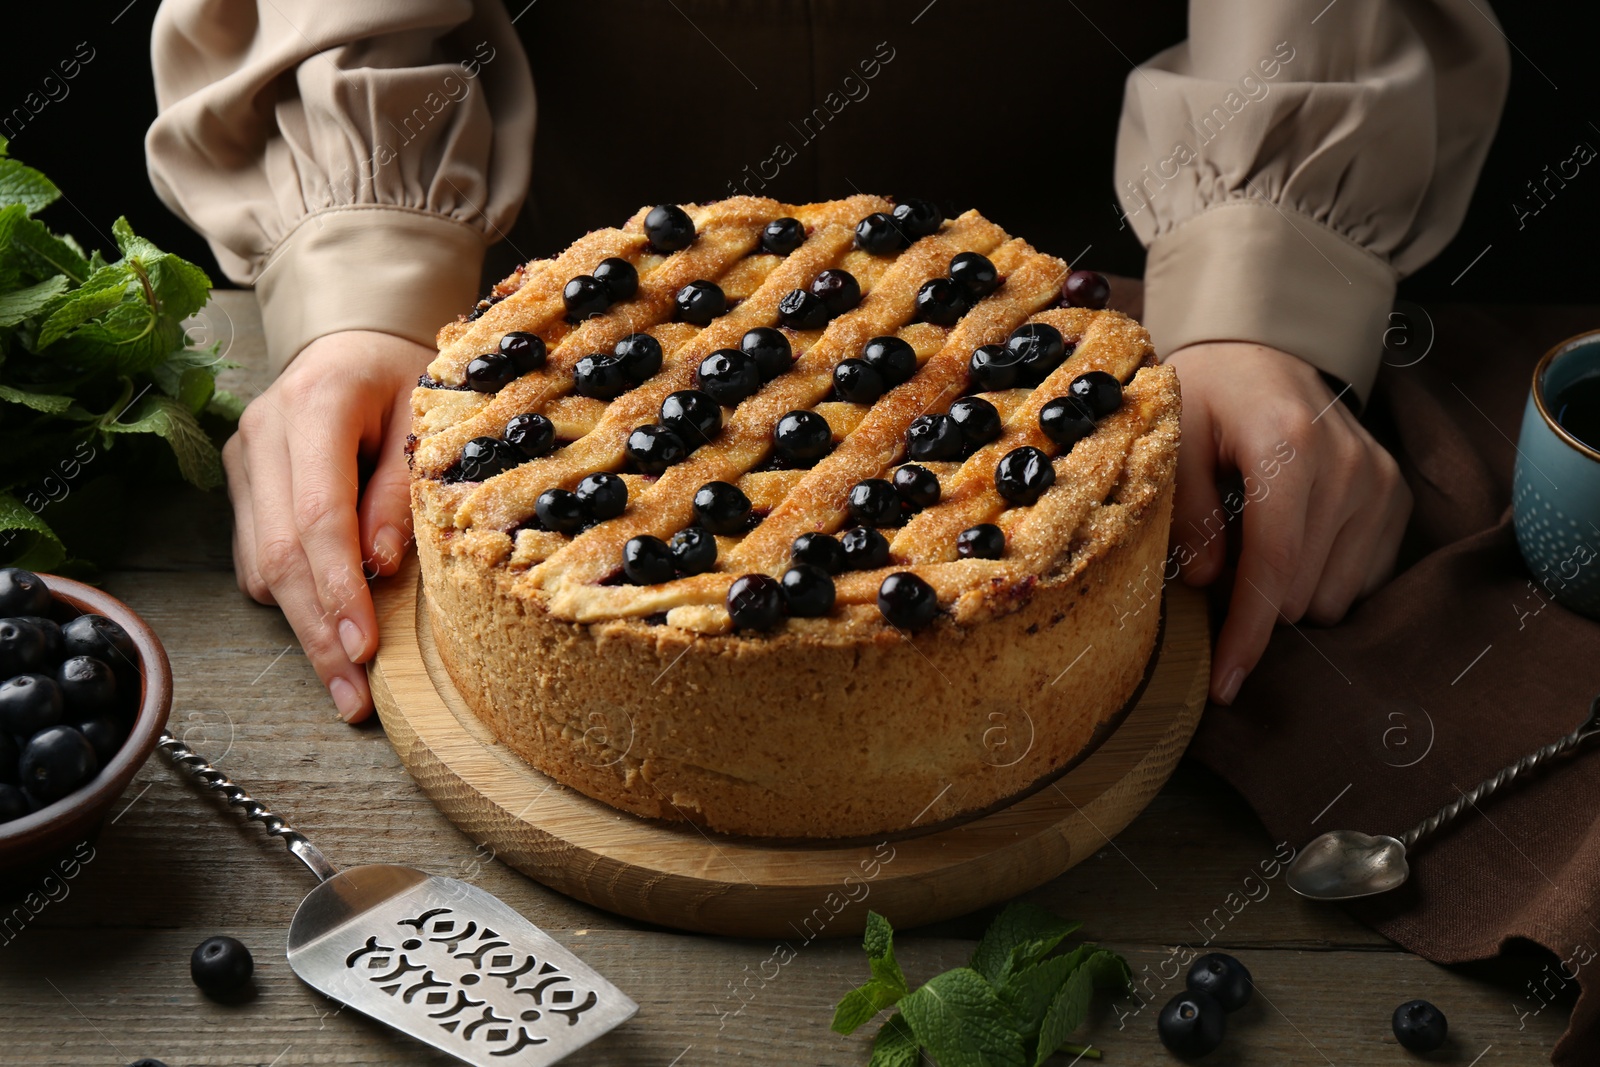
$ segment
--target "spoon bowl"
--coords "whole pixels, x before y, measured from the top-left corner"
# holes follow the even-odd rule
[[[1356,899],[1389,891],[1404,883],[1409,876],[1405,845],[1398,839],[1385,835],[1374,836],[1354,831],[1332,831],[1321,835],[1308,844],[1289,865],[1286,875],[1287,885],[1297,893],[1313,900],[1334,901]]]

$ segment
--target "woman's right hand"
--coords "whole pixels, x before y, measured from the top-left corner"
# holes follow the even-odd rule
[[[239,587],[259,602],[280,606],[343,720],[363,720],[373,708],[363,667],[378,648],[376,617],[366,580],[395,572],[410,539],[409,474],[404,448],[410,425],[409,396],[435,352],[392,334],[345,330],[309,343],[270,387],[249,404],[222,454],[235,518],[233,549]],[[362,487],[362,460],[372,469]]]

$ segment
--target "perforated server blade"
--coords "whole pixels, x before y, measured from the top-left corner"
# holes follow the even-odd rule
[[[157,745],[183,773],[220,795],[283,842],[321,881],[300,904],[290,928],[287,957],[293,971],[312,987],[465,1062],[482,1066],[541,1067],[559,1060],[634,1016],[638,1006],[608,981],[498,898],[468,883],[385,863],[337,871],[311,842],[178,740],[165,733]]]

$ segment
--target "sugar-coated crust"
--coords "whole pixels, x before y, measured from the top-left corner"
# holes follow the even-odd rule
[[[1175,374],[1156,363],[1143,327],[1116,312],[1051,307],[1065,269],[971,212],[883,264],[849,249],[847,221],[884,203],[863,198],[794,208],[746,197],[691,209],[702,229],[696,247],[647,263],[638,224],[590,235],[556,260],[518,270],[481,318],[442,330],[434,381],[458,381],[464,362],[508,329],[538,329],[552,341],[550,365],[493,395],[420,387],[413,401],[416,440],[412,500],[427,609],[442,660],[467,703],[507,746],[552,778],[628,812],[759,837],[848,837],[904,831],[990,808],[1065,769],[1137,689],[1154,646],[1176,461],[1180,402]],[[974,345],[1000,339],[1021,321],[1050,322],[1078,348],[1037,390],[989,395],[1003,414],[1005,435],[964,461],[933,465],[943,499],[889,534],[891,566],[837,576],[838,606],[825,618],[791,619],[769,634],[733,632],[722,599],[738,573],[782,574],[795,533],[843,527],[842,489],[892,469],[906,424],[923,410],[943,411],[965,383],[965,360]],[[655,480],[629,475],[630,510],[573,538],[522,526],[539,491],[622,465],[618,435],[648,418],[656,393],[686,387],[702,352],[730,345],[749,324],[770,324],[775,294],[841,261],[857,273],[869,298],[823,331],[795,335],[796,367],[726,414],[721,436]],[[564,327],[551,300],[565,278],[612,254],[640,262],[641,304],[668,354],[659,378],[609,404],[565,395],[572,361],[633,327],[599,319]],[[655,586],[616,585],[613,576],[622,541],[642,533],[665,537],[692,521],[685,502],[695,486],[717,478],[735,481],[767,516],[746,536],[722,541],[715,570]],[[1057,482],[1031,506],[1009,507],[993,490],[998,457],[1025,443],[1057,451],[1038,431],[1038,409],[1084,370],[1106,370],[1125,382],[1122,406],[1055,463]],[[542,410],[574,444],[481,483],[441,481],[460,445],[521,410]],[[990,255],[1007,281],[952,328],[905,324],[908,294],[967,248]],[[919,373],[870,407],[825,402],[831,366],[880,333],[897,332],[919,351]],[[835,451],[808,471],[759,470],[775,414],[797,406],[819,411],[835,429]],[[663,321],[651,301],[712,265],[737,308],[703,331]],[[935,587],[942,610],[934,623],[912,634],[890,625],[875,608],[876,589],[889,572],[912,570]],[[813,236],[787,259],[748,255],[748,230],[784,213],[804,218]],[[1002,560],[956,559],[954,535],[981,521],[1001,524],[1008,544]]]

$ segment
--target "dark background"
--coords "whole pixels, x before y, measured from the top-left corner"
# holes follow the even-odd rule
[[[496,276],[523,257],[548,255],[588,228],[615,223],[649,199],[699,200],[727,195],[726,181],[768,155],[776,132],[804,114],[887,35],[897,54],[872,85],[873,96],[850,107],[811,145],[789,137],[800,155],[765,192],[782,198],[848,195],[853,189],[930,197],[980,209],[1043,248],[1070,259],[1092,245],[1081,265],[1135,276],[1142,271],[1142,249],[1114,213],[1110,161],[1126,59],[1140,60],[1182,37],[1182,4],[1082,1],[1077,5],[1021,5],[1003,22],[990,1],[942,0],[911,22],[926,0],[861,4],[636,0],[619,5],[543,0],[520,21],[540,94],[541,126],[530,206],[488,268]],[[1600,159],[1590,163],[1519,229],[1513,201],[1536,207],[1525,186],[1571,155],[1578,141],[1600,149],[1600,76],[1589,42],[1535,5],[1500,3],[1496,11],[1512,44],[1513,74],[1507,109],[1462,231],[1435,261],[1402,285],[1401,295],[1416,301],[1594,302],[1593,240],[1600,235]],[[50,174],[66,195],[45,218],[83,243],[109,247],[110,222],[120,213],[159,244],[202,264],[219,284],[227,284],[208,249],[152,192],[143,164],[142,137],[155,112],[148,41],[158,0],[84,4],[15,36],[0,75],[0,115],[9,114],[85,40],[94,50],[62,100],[52,101],[11,137],[11,154]],[[728,58],[721,58],[693,26],[706,28]],[[699,164],[686,167],[662,162],[666,151]],[[598,33],[610,35],[606,47],[584,48]],[[996,135],[1000,123],[1032,135]]]

